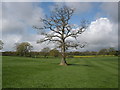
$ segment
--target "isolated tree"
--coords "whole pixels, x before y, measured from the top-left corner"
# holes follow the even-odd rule
[[[31,44],[27,42],[23,42],[21,43],[16,43],[15,46],[16,44],[15,48],[16,46],[16,51],[18,55],[23,56],[29,56],[27,55],[31,56],[31,54],[30,53],[33,47],[34,46],[29,45]]]
[[[66,58],[66,54],[65,54],[67,49],[71,47],[74,48],[76,48],[80,46],[81,48],[85,46],[84,44],[79,44],[81,43],[70,40],[70,38],[73,38],[77,40],[78,35],[83,33],[85,31],[86,27],[86,22],[84,21],[83,20],[81,24],[79,25],[81,26],[78,26],[74,24],[70,24],[70,20],[73,14],[75,9],[67,7],[68,6],[64,6],[62,7],[56,6],[53,11],[52,10],[50,16],[46,16],[46,18],[41,18],[41,22],[43,23],[43,27],[34,26],[34,28],[41,31],[42,33],[40,34],[44,35],[44,38],[42,40],[38,40],[38,43],[46,42],[47,41],[52,42],[57,45],[57,47],[61,49],[61,53],[62,59],[60,65],[67,65]]]
[[[41,54],[45,57],[47,57],[49,54],[50,48],[48,47],[46,47],[41,50]]]
[[[0,40],[0,50],[3,49],[3,46],[4,42],[3,44],[2,40]]]

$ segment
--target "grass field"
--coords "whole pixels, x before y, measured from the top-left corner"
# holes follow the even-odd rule
[[[20,57],[4,56],[3,59],[3,73],[2,71],[3,77],[3,82],[2,84],[3,88],[117,88],[118,86],[118,57],[103,57],[85,58],[68,58],[67,61],[70,65],[68,66],[62,66],[58,65],[60,61],[60,58],[36,58]]]

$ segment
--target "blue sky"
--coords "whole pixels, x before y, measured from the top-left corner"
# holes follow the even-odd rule
[[[71,24],[75,24],[80,25],[80,22],[83,20],[88,20],[90,22],[96,20],[97,16],[96,17],[97,13],[100,13],[100,16],[99,17],[109,18],[108,17],[105,12],[104,14],[103,11],[101,8],[101,6],[102,2],[90,2],[91,6],[91,7],[88,11],[80,13],[78,12],[73,15],[70,21]],[[42,8],[45,15],[49,16],[52,9],[50,8],[55,5],[56,5],[56,4],[56,2],[39,2],[41,3],[37,3],[37,4],[41,9]],[[29,31],[33,34],[34,32],[36,35],[36,31],[32,28],[31,29],[29,28],[31,31]],[[33,5],[36,5],[36,4],[36,3],[33,3]],[[60,2],[58,3],[57,4],[60,4],[62,3]],[[69,3],[73,3],[71,2],[66,2]],[[79,3],[81,2],[77,2],[75,3]],[[65,6],[65,3],[63,3],[61,4],[64,4]]]
[[[71,19],[71,23],[78,24],[80,24],[80,20],[85,19],[89,20],[90,22],[94,20],[95,20],[95,16],[97,13],[101,13],[101,17],[106,17],[108,16],[104,13],[103,12],[101,8],[100,7],[102,3],[100,2],[91,2],[92,7],[91,8],[89,11],[81,13],[75,13]],[[51,8],[50,7],[55,5],[57,3],[53,2],[43,2],[38,5],[42,8],[43,8],[44,11],[46,15],[49,15],[50,13]],[[66,2],[69,3],[73,3],[71,2]],[[75,2],[78,3],[80,2]]]
[[[78,37],[78,41],[80,42],[84,41],[88,42],[89,45],[83,49],[79,49],[77,50],[84,51],[88,50],[93,51],[99,50],[102,48],[115,47],[117,50],[118,44],[118,39],[117,41],[118,36],[117,23],[118,25],[117,19],[118,21],[118,8],[117,3],[109,2],[74,2],[66,2],[62,3],[54,2],[14,2],[16,3],[8,2],[4,2],[2,6],[2,10],[3,15],[2,20],[0,19],[2,22],[3,27],[2,30],[2,39],[5,44],[4,45],[4,49],[2,50],[6,51],[13,50],[14,44],[18,42],[24,42],[24,41],[28,42],[32,44],[34,48],[34,50],[38,51],[47,46],[51,48],[54,48],[54,44],[53,43],[48,45],[46,45],[46,43],[38,45],[37,43],[36,45],[36,41],[42,38],[42,35],[37,34],[37,30],[33,29],[33,25],[42,25],[39,21],[40,17],[44,17],[46,15],[50,16],[50,11],[55,4],[59,4],[59,5],[63,4],[66,5],[71,8],[75,8],[77,10],[76,11],[73,15],[70,21],[71,24],[75,24],[80,25],[80,21],[84,19],[90,21],[89,26],[86,32],[82,35]]]

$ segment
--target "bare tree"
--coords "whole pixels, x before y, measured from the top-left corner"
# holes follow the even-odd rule
[[[51,42],[56,43],[57,47],[61,48],[61,52],[62,58],[60,65],[67,65],[66,58],[66,54],[65,54],[67,49],[71,47],[74,48],[76,48],[80,46],[81,48],[85,46],[85,44],[81,44],[78,42],[76,42],[69,40],[69,37],[71,37],[77,40],[78,35],[83,33],[86,29],[86,23],[84,20],[80,25],[80,26],[75,25],[71,24],[70,25],[70,20],[73,14],[75,9],[70,8],[66,6],[61,7],[57,6],[56,6],[52,12],[51,10],[51,13],[49,17],[47,15],[46,18],[41,18],[41,22],[43,23],[43,27],[40,27],[34,26],[35,29],[42,31],[42,33],[41,34],[45,36],[42,40],[39,40],[36,42],[41,43],[48,41]],[[50,33],[47,32],[50,31]]]

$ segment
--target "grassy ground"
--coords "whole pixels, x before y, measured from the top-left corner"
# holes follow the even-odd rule
[[[0,89],[2,89],[2,56],[0,55]],[[1,54],[1,53],[0,53]]]
[[[32,58],[20,57],[4,56],[3,59],[3,73],[2,71],[3,77],[3,88],[117,88],[118,86],[118,57],[104,57],[86,58],[71,58],[67,59],[67,62],[71,65],[67,66],[59,66],[60,59],[58,58]]]

